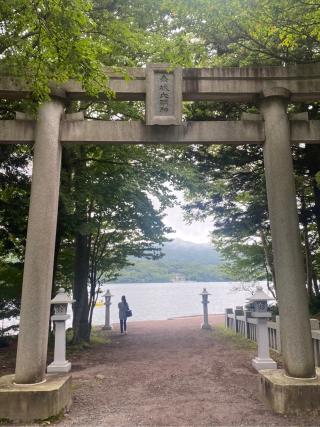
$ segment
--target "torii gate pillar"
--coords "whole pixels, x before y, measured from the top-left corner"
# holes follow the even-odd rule
[[[71,375],[45,375],[47,354],[48,334],[52,281],[58,205],[61,161],[60,124],[63,111],[63,103],[57,99],[43,104],[39,109],[35,137],[33,169],[24,270],[20,322],[15,376],[11,375],[0,377],[0,399],[1,415],[11,421],[26,422],[32,422],[36,419],[45,419],[59,414],[71,405]]]
[[[297,414],[309,410],[319,411],[320,386],[319,371],[316,376],[308,309],[308,305],[305,281],[305,273],[300,240],[292,157],[290,145],[290,128],[287,113],[287,104],[290,94],[288,90],[277,87],[263,93],[264,97],[259,106],[265,122],[264,162],[269,214],[270,220],[278,302],[281,321],[280,325],[281,345],[285,370],[268,370],[260,371],[259,385],[260,395],[265,402],[270,405],[275,412]]]
[[[287,104],[290,93],[284,88],[275,88],[265,92],[260,107],[265,123],[264,162],[269,214],[270,219],[278,302],[281,321],[281,345],[285,366],[285,370],[288,376],[298,378],[315,378],[315,369],[308,310],[307,294],[305,284],[305,273],[300,240],[295,186],[290,141],[290,128],[287,113]]]
[[[60,123],[63,110],[63,102],[56,100],[45,103],[39,108],[35,139],[33,169],[25,259],[23,281],[20,328],[18,344],[15,379],[16,384],[32,384],[41,382],[44,378],[46,366],[49,319],[56,230],[59,193],[61,158],[61,146],[59,141]]]

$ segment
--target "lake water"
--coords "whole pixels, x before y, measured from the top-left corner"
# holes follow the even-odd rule
[[[202,315],[203,311],[201,293],[204,287],[210,293],[208,309],[209,314],[220,314],[224,313],[225,308],[235,308],[235,306],[243,306],[247,298],[251,296],[250,292],[246,291],[235,291],[234,288],[239,287],[240,282],[175,282],[171,283],[139,283],[117,284],[109,284],[103,288],[103,291],[99,300],[104,300],[103,295],[109,288],[113,296],[111,300],[111,323],[118,323],[118,303],[121,299],[121,295],[125,295],[130,306],[133,312],[132,320],[136,321],[149,320],[165,320],[170,318],[187,316]],[[105,307],[103,305],[95,307],[93,318],[93,325],[104,325],[105,313]],[[19,320],[15,319],[10,321],[3,321],[1,326],[5,327],[11,324],[15,324]],[[72,319],[67,320],[67,327],[71,327]],[[260,282],[264,289],[267,292],[265,283]],[[67,313],[72,314],[70,306]]]
[[[113,296],[111,300],[111,323],[118,322],[118,310],[117,305],[120,300],[122,295],[126,296],[129,305],[133,312],[132,320],[138,321],[145,320],[161,320],[176,317],[201,315],[203,311],[200,294],[205,287],[210,294],[208,308],[209,314],[217,314],[224,313],[225,308],[233,307],[245,304],[246,300],[251,294],[247,291],[234,291],[233,288],[239,286],[239,282],[177,282],[175,283],[151,283],[117,284],[109,284],[103,288],[103,296],[105,292],[109,288]],[[94,308],[93,325],[104,324],[104,316],[105,310],[104,306]]]

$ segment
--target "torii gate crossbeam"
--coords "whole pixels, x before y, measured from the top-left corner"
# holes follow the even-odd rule
[[[62,120],[60,127],[60,141],[63,145],[78,144],[165,144],[218,144],[239,145],[248,144],[263,145],[265,140],[264,122],[255,120],[233,121],[185,122],[182,126],[166,127],[150,127],[139,121],[98,121],[84,120],[76,121]],[[0,125],[0,144],[31,144],[35,143],[36,122],[29,120],[1,120]],[[291,144],[307,143],[312,144],[320,144],[320,121],[290,120],[290,138]]]

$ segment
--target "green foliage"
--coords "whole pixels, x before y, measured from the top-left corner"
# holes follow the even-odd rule
[[[8,332],[16,328],[16,324],[14,323],[4,327],[2,321],[5,320],[9,321],[15,318],[19,315],[20,305],[20,300],[19,296],[21,292],[22,274],[22,267],[21,263],[6,262],[0,261],[0,289],[1,293],[0,306],[0,338],[8,334]]]
[[[245,244],[233,243],[226,246],[222,240],[222,252],[226,262],[222,268],[222,271],[234,280],[246,282],[251,281],[256,282],[266,279],[265,262],[265,258],[263,248],[258,243]]]
[[[91,236],[92,252],[98,272],[103,272],[109,279],[113,278],[119,268],[126,264],[126,259],[128,255],[156,257],[158,252],[153,244],[161,245],[164,232],[169,231],[162,224],[161,217],[164,206],[171,203],[170,193],[165,183],[170,180],[171,172],[166,171],[166,166],[161,158],[163,150],[153,151],[145,147],[113,146],[103,147],[91,147],[83,150],[80,159],[75,151],[71,149],[69,163],[70,171],[73,178],[70,184],[69,175],[63,175],[60,211],[63,233],[66,233],[65,250],[61,252],[62,265],[59,269],[59,279],[64,272],[72,270],[73,259],[68,247],[76,232]],[[161,203],[160,210],[156,210],[150,201],[149,194],[153,194],[158,197]],[[84,216],[79,214],[75,204],[81,204],[84,209]],[[79,163],[86,163],[86,167],[80,172],[78,168]],[[76,167],[77,175],[71,172]]]
[[[201,47],[185,35],[174,31],[167,25],[168,12],[161,2],[156,9],[150,1],[114,2],[110,0],[9,0],[0,2],[0,22],[2,30],[0,36],[0,52],[1,56],[0,69],[1,75],[7,75],[23,78],[33,91],[33,97],[37,101],[46,99],[54,86],[72,79],[79,81],[90,95],[97,95],[100,91],[112,95],[108,88],[105,66],[120,67],[142,64],[149,60],[167,62],[174,64],[182,64],[192,65]]]
[[[172,25],[189,30],[196,37],[201,39],[207,50],[209,60],[213,65],[232,66],[239,66],[263,64],[282,64],[292,62],[308,62],[317,60],[319,56],[320,29],[319,20],[319,0],[308,2],[301,0],[283,0],[277,1],[271,0],[192,0],[184,1],[169,1],[171,9]]]
[[[89,92],[93,94],[100,89],[105,80],[101,67],[100,56],[110,49],[110,45],[103,45],[89,35],[96,29],[96,25],[89,15],[92,11],[92,2],[84,0],[68,0],[67,2],[59,0],[40,1],[18,0],[11,0],[1,3],[0,11],[2,31],[0,41],[0,49],[2,57],[1,66],[2,74],[9,74],[25,78],[32,86],[36,98],[43,99],[48,95],[51,82],[56,83],[62,83],[71,78],[81,81]]]
[[[1,222],[0,232],[0,337],[8,334],[15,327],[14,323],[10,325],[3,326],[2,320],[11,320],[17,317],[19,313],[22,278],[23,261],[26,232],[26,227],[29,192],[29,180],[28,167],[30,156],[30,149],[22,147],[4,146],[2,144],[0,152],[0,224]],[[5,109],[8,104],[4,103],[3,106],[2,115],[6,117],[10,117],[11,111]]]
[[[320,310],[320,297],[319,295],[317,296],[312,296],[309,301],[309,307],[310,315],[315,315],[319,316]]]

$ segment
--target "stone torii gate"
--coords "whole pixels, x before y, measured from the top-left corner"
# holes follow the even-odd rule
[[[165,65],[152,65],[144,69],[128,69],[129,81],[119,74],[109,73],[109,86],[114,91],[116,100],[146,100],[146,124],[139,121],[121,122],[84,120],[80,114],[64,114],[64,101],[69,100],[81,100],[89,97],[78,83],[71,81],[52,91],[52,99],[39,107],[37,121],[28,120],[25,116],[17,114],[16,120],[0,120],[0,144],[34,144],[33,173],[24,270],[20,328],[14,381],[17,389],[22,384],[31,384],[35,387],[46,379],[45,373],[47,354],[48,326],[58,204],[62,144],[235,144],[252,144],[263,145],[265,172],[280,316],[281,344],[285,366],[284,379],[274,379],[270,373],[261,373],[261,391],[275,408],[273,397],[286,381],[299,393],[306,393],[301,389],[299,381],[311,386],[314,399],[320,398],[320,383],[316,376],[309,320],[304,265],[300,241],[295,188],[290,144],[305,143],[320,143],[320,121],[309,121],[305,113],[295,115],[290,121],[287,112],[287,103],[315,101],[320,100],[320,64],[285,67],[182,69],[170,69]],[[260,111],[260,115],[244,115],[242,121],[214,122],[182,122],[181,115],[182,101],[191,101],[208,100],[232,102],[255,103]],[[0,96],[5,99],[27,98],[32,94],[28,87],[10,78],[2,78],[0,82]],[[107,99],[102,93],[98,98],[101,102]],[[311,409],[301,402],[300,409]],[[66,387],[63,381],[57,388]],[[317,404],[311,403],[314,409],[318,409]],[[5,394],[0,392],[0,401]]]

